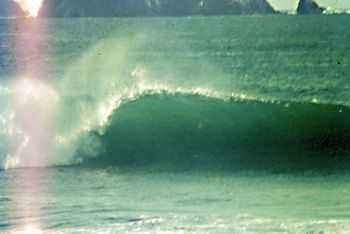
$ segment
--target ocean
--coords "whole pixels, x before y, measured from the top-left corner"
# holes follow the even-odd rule
[[[342,233],[350,230],[350,81],[349,15],[317,15],[303,16],[273,15],[267,16],[245,16],[146,18],[8,19],[0,20],[0,233]]]

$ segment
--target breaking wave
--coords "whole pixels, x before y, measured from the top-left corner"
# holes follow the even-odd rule
[[[258,98],[234,92],[220,91],[201,81],[192,80],[185,84],[183,78],[176,81],[173,76],[167,76],[165,70],[160,78],[143,68],[142,63],[133,62],[128,52],[129,46],[135,48],[132,40],[105,41],[85,53],[77,63],[68,69],[63,79],[49,84],[32,77],[20,77],[0,86],[0,103],[2,107],[0,114],[0,160],[2,168],[72,165],[84,163],[84,165],[148,166],[193,168],[198,167],[240,168],[273,167],[275,163],[288,166],[314,167],[347,166],[346,159],[349,154],[350,136],[350,108],[345,105],[320,102],[316,100],[308,102],[302,101],[280,101]],[[211,74],[222,75],[212,69]],[[144,41],[136,36],[134,41]],[[223,76],[223,84],[227,77]]]
[[[275,103],[233,98],[223,99],[196,94],[170,93],[165,92],[157,94],[150,93],[119,107],[109,121],[109,126],[104,134],[99,137],[104,145],[104,150],[98,159],[92,160],[92,164],[126,166],[172,168],[192,169],[196,168],[255,169],[259,168],[272,169],[291,169],[295,168],[304,169],[342,167],[346,167],[347,156],[349,155],[350,135],[350,108],[342,106],[307,103]]]
[[[240,167],[258,163],[268,166],[281,160],[290,165],[290,158],[295,163],[306,166],[305,162],[311,161],[310,167],[326,160],[325,166],[329,166],[330,160],[335,162],[340,158],[345,159],[349,153],[350,137],[350,108],[342,105],[255,100],[242,95],[225,95],[200,89],[191,90],[171,89],[164,87],[138,87],[138,91],[132,90],[124,98],[115,96],[90,113],[89,101],[83,102],[83,97],[67,100],[63,107],[68,111],[76,110],[79,117],[69,121],[64,118],[74,114],[56,115],[53,119],[55,128],[47,137],[51,139],[45,142],[49,149],[47,158],[44,165],[36,165],[29,162],[19,162],[24,157],[12,158],[8,155],[4,160],[4,167],[68,165],[84,162],[96,165],[141,166],[142,167],[152,165],[190,168],[200,166]],[[2,130],[1,134],[2,142],[1,151],[11,150],[5,142],[15,135],[17,140],[23,138],[18,154],[29,144],[30,136],[24,134],[23,129],[15,128],[16,118],[14,112],[10,112],[9,117],[1,116]],[[83,114],[85,122],[81,121]],[[91,101],[91,97],[84,98]]]

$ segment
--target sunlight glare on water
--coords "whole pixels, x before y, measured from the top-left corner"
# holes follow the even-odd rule
[[[30,227],[26,229],[21,231],[15,232],[13,233],[18,234],[41,234],[44,232],[41,230],[36,228],[32,228]]]

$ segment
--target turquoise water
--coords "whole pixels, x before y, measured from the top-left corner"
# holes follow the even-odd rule
[[[252,172],[237,174],[217,172],[183,172],[179,173],[143,171],[138,170],[126,171],[111,167],[98,170],[83,170],[75,168],[53,169],[42,170],[37,178],[29,168],[26,172],[18,171],[1,172],[1,185],[11,189],[17,185],[10,181],[15,177],[27,183],[29,174],[41,186],[45,184],[45,188],[40,190],[40,195],[30,187],[20,184],[22,193],[14,197],[12,193],[3,195],[1,210],[1,229],[5,232],[23,221],[35,225],[41,224],[41,229],[51,233],[96,233],[100,232],[115,233],[260,233],[277,233],[336,232],[347,231],[349,227],[349,198],[348,193],[349,175],[315,175],[259,174]],[[32,207],[25,213],[14,215],[8,210],[16,203]],[[40,209],[40,216],[36,213]]]
[[[349,195],[348,183],[350,132],[349,84],[350,66],[348,16],[277,16],[93,19],[0,20],[0,140],[0,187],[0,232],[30,231],[56,233],[195,233],[340,232],[349,230]]]

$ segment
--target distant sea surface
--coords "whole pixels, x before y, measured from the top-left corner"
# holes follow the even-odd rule
[[[350,43],[350,17],[346,15],[277,16],[247,16],[156,18],[0,19],[0,233],[273,233],[338,233],[350,230]]]

